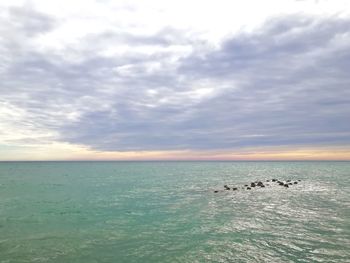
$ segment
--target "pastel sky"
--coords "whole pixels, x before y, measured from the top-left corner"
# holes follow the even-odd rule
[[[157,159],[198,160],[350,160],[350,0],[247,0],[243,1],[211,0],[204,1],[182,0],[173,1],[161,0],[30,0],[0,0],[0,160],[152,160]]]

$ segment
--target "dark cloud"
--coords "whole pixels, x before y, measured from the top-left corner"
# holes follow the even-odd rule
[[[1,83],[2,100],[25,110],[33,127],[51,129],[58,133],[58,139],[65,142],[87,145],[95,149],[110,151],[143,150],[210,149],[232,149],[249,146],[350,145],[350,99],[348,70],[350,61],[350,20],[333,17],[324,19],[301,16],[293,16],[271,19],[259,29],[250,33],[240,33],[227,38],[218,48],[198,51],[193,36],[170,29],[165,29],[154,35],[144,36],[113,32],[91,35],[82,39],[78,46],[66,51],[78,55],[79,59],[71,61],[63,55],[37,50],[29,44],[41,32],[53,30],[55,21],[32,10],[10,9],[11,15],[18,18],[13,30],[22,38],[12,40],[18,48],[12,48],[9,41],[1,41],[1,48],[12,52],[2,52],[6,62],[1,69]],[[127,44],[136,50],[106,57],[100,53],[109,43]],[[191,47],[193,52],[186,56],[171,49],[172,46]],[[159,52],[138,52],[137,47],[162,47]]]

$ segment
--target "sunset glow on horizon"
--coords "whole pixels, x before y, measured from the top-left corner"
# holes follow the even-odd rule
[[[295,149],[280,147],[248,149],[241,149],[238,151],[225,151],[221,150],[201,151],[186,150],[168,151],[134,151],[116,152],[96,151],[83,147],[74,146],[67,144],[57,144],[49,147],[37,148],[29,148],[21,150],[21,155],[18,154],[18,151],[13,151],[14,155],[8,150],[7,158],[3,158],[2,161],[14,161],[18,160],[23,161],[97,161],[163,161],[218,161],[288,161],[292,160],[319,161],[326,161],[330,160],[337,161],[350,161],[350,151],[345,147],[330,148],[326,147],[311,148],[301,147]]]

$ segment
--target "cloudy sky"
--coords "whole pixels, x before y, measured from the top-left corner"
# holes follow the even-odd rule
[[[175,1],[157,0],[50,0],[0,0],[0,160],[71,160],[92,159],[96,160],[155,159],[248,159],[350,159],[350,0],[248,0],[242,1],[212,0],[202,1],[180,0]]]

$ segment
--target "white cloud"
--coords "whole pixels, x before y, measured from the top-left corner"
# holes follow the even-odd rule
[[[350,2],[345,0],[321,1],[270,0],[258,1],[253,0],[239,1],[215,0],[199,1],[177,0],[179,1],[154,0],[142,1],[138,0],[118,1],[70,0],[53,1],[38,0],[30,1],[0,1],[0,6],[16,6],[27,5],[58,20],[59,26],[54,30],[40,37],[38,42],[42,47],[59,49],[77,44],[84,36],[112,30],[134,34],[150,35],[165,27],[172,27],[177,29],[201,33],[204,40],[216,43],[226,35],[242,30],[251,30],[255,28],[271,16],[299,13],[310,15],[349,15],[350,9]]]

